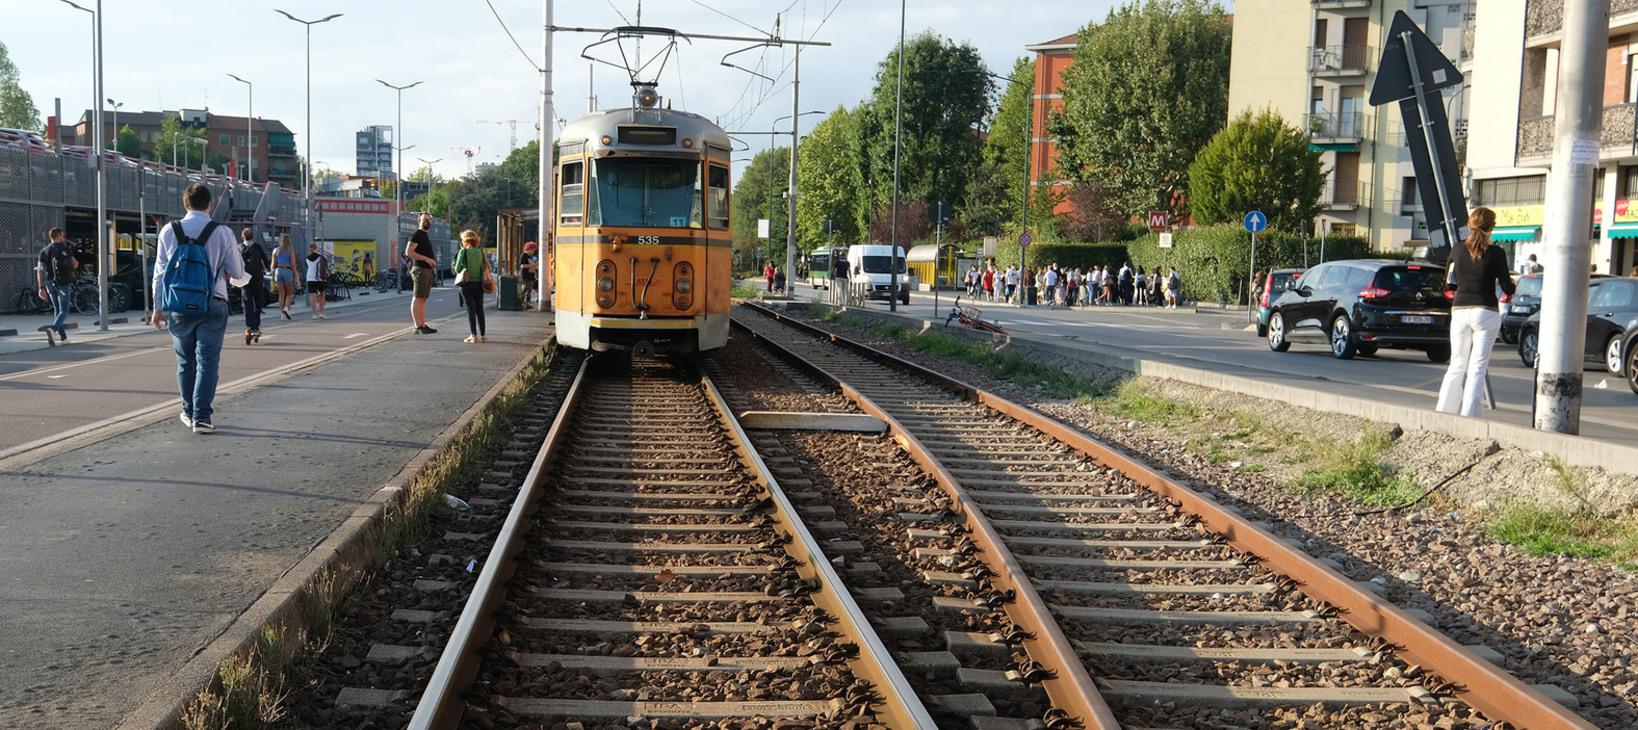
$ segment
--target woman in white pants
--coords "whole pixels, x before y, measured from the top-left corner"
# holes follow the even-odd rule
[[[1438,411],[1476,417],[1480,415],[1486,386],[1488,365],[1502,319],[1496,292],[1498,287],[1510,297],[1514,292],[1515,286],[1508,268],[1505,251],[1491,244],[1491,236],[1495,223],[1495,213],[1488,208],[1478,207],[1471,212],[1468,222],[1469,234],[1463,245],[1453,248],[1450,258],[1450,279],[1454,292],[1451,320],[1451,358],[1443,382],[1436,407]]]

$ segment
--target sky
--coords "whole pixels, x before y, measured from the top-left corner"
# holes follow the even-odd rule
[[[344,17],[312,27],[312,159],[345,174],[354,169],[354,132],[372,124],[396,125],[395,93],[375,82],[425,83],[404,93],[401,144],[414,146],[404,154],[406,173],[433,159],[436,172],[453,178],[468,169],[463,148],[478,150],[473,162],[497,162],[509,152],[509,127],[479,121],[516,119],[520,145],[536,135],[543,0],[490,0],[495,12],[482,0],[104,0],[104,93],[128,111],[207,107],[216,113],[242,115],[246,110],[246,87],[226,76],[233,73],[254,83],[255,116],[280,119],[297,134],[298,149],[306,154],[303,27],[273,12],[276,7],[308,20],[339,12]],[[800,110],[825,110],[860,102],[872,89],[877,65],[898,41],[898,4],[887,0],[645,0],[641,24],[711,34],[765,36],[783,11],[782,35],[830,42],[802,54]],[[675,106],[718,119],[731,130],[764,130],[791,111],[789,49],[739,53],[731,60],[780,79],[773,84],[720,64],[723,55],[750,44],[698,39],[682,43],[666,64],[659,91]],[[44,119],[60,96],[65,118],[75,121],[93,98],[91,17],[56,0],[0,0],[0,36]],[[1104,17],[1116,0],[908,0],[908,34],[928,30],[975,45],[992,71],[1004,74],[1026,46],[1065,35]],[[553,43],[556,117],[572,120],[586,112],[590,93],[602,108],[630,106],[629,77],[616,67],[589,64],[580,54],[598,35],[558,32]],[[555,25],[601,28],[636,23],[637,0],[574,0],[555,2]],[[747,158],[768,145],[767,135],[743,137],[752,149],[735,155]],[[653,38],[641,46],[645,59],[666,44]],[[509,27],[529,59],[508,39],[495,14]],[[593,55],[618,62],[620,55],[608,46]],[[805,117],[804,132],[822,117]],[[75,0],[90,8],[97,0]]]

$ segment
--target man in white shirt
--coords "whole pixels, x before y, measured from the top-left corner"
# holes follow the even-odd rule
[[[1055,264],[1048,268],[1044,275],[1045,293],[1043,298],[1048,307],[1056,303],[1054,294],[1059,280],[1059,273]]]
[[[152,321],[156,328],[164,329],[167,321],[178,363],[178,382],[183,408],[180,419],[197,434],[214,434],[213,402],[218,381],[219,361],[228,319],[227,286],[230,280],[236,286],[243,286],[249,281],[231,229],[226,226],[214,225],[208,212],[211,202],[211,192],[205,185],[195,182],[186,189],[183,196],[187,213],[182,219],[169,224],[160,232],[152,279],[155,307]],[[207,312],[195,314],[168,312],[160,305],[166,300],[164,277],[179,244],[174,230],[178,228],[191,240],[206,247],[211,268],[215,272],[213,297]],[[207,240],[199,240],[208,228],[212,229]]]

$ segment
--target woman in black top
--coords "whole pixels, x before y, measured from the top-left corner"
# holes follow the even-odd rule
[[[1436,407],[1438,411],[1476,417],[1480,415],[1487,377],[1489,359],[1502,320],[1496,291],[1498,287],[1510,297],[1516,288],[1509,271],[1505,252],[1490,243],[1496,214],[1486,207],[1473,209],[1468,222],[1469,234],[1463,245],[1453,249],[1450,259],[1449,281],[1454,294],[1451,317],[1451,359],[1440,392]]]

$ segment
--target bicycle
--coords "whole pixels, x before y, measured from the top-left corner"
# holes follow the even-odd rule
[[[45,314],[53,312],[50,300],[39,298],[37,287],[23,287],[14,301],[13,312],[21,314]]]
[[[980,309],[969,305],[962,305],[958,296],[945,322],[947,328],[951,321],[958,321],[967,328],[1003,335],[1008,335],[1007,331],[996,323],[984,320]]]

